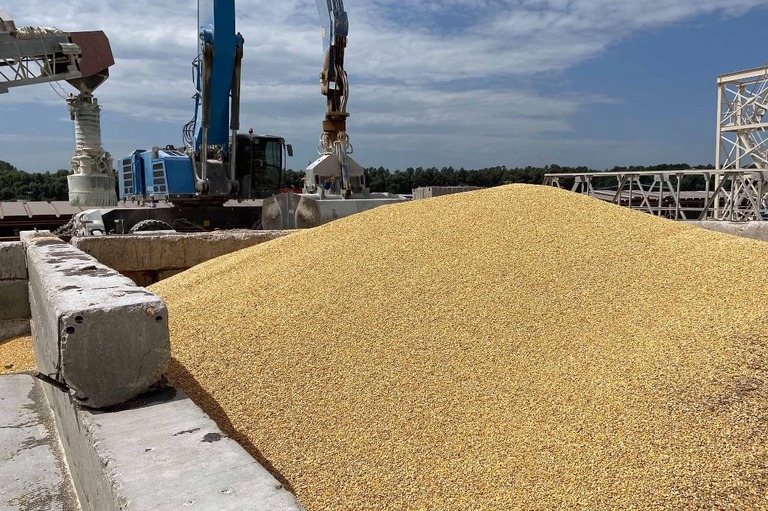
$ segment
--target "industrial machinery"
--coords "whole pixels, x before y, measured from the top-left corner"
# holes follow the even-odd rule
[[[199,52],[193,63],[196,90],[194,118],[183,128],[185,145],[181,149],[170,146],[135,151],[118,162],[118,193],[122,201],[152,206],[171,202],[174,207],[85,211],[76,217],[75,230],[79,235],[132,232],[146,228],[176,228],[177,219],[204,229],[243,227],[272,229],[309,227],[381,205],[406,200],[400,196],[370,193],[365,184],[363,168],[348,156],[353,151],[346,130],[348,86],[344,57],[348,29],[347,16],[341,0],[317,0],[321,16],[329,22],[324,31],[326,52],[320,90],[327,98],[328,106],[319,147],[320,157],[306,169],[305,183],[301,194],[279,193],[286,157],[292,155],[292,148],[280,137],[239,134],[240,72],[244,40],[235,30],[235,0],[199,0],[198,4]],[[225,202],[234,198],[240,201],[264,198],[263,207],[226,207]]]
[[[53,28],[16,27],[14,21],[4,10],[0,9],[0,93],[7,93],[11,87],[64,80],[77,89],[79,94],[68,94],[67,103],[75,128],[76,147],[71,162],[72,174],[68,176],[70,204],[77,206],[111,206],[116,204],[115,183],[110,154],[104,151],[101,146],[100,107],[92,92],[110,76],[108,69],[114,62],[109,42],[103,31],[66,32]]]
[[[198,0],[198,51],[193,63],[195,93],[194,117],[182,129],[184,145],[178,148],[172,145],[137,150],[117,162],[118,194],[123,206],[134,206],[110,209],[88,210],[74,216],[72,230],[77,235],[121,234],[147,230],[173,230],[184,232],[216,229],[256,228],[260,226],[261,204],[250,200],[268,196],[279,191],[287,157],[292,155],[292,148],[282,137],[239,133],[240,81],[244,39],[235,29],[235,0]]]
[[[240,79],[244,40],[235,30],[235,0],[201,1],[198,5],[199,43],[198,54],[193,63],[196,90],[194,118],[183,127],[184,148],[156,147],[149,150],[138,150],[118,162],[119,198],[142,203],[161,200],[180,206],[220,207],[228,199],[253,199],[265,197],[279,190],[286,155],[292,155],[292,149],[281,137],[238,133],[240,102]]]
[[[320,77],[321,93],[327,98],[327,110],[322,126],[323,130],[318,147],[319,157],[306,168],[302,194],[282,193],[264,200],[262,215],[262,224],[265,229],[298,228],[311,227],[345,216],[386,204],[404,201],[404,197],[383,193],[371,193],[365,185],[364,169],[348,155],[354,152],[346,129],[349,82],[344,66],[344,56],[349,28],[348,17],[341,0],[316,0],[322,22],[327,24],[322,31],[325,53],[324,64]]]

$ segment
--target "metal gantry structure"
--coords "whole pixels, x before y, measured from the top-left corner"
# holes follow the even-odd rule
[[[681,220],[762,221],[768,217],[768,128],[768,67],[764,67],[717,76],[718,92],[716,162],[715,169],[676,170],[564,173],[546,173],[544,184],[559,187],[660,216]],[[694,191],[685,185],[692,182],[696,184]]]
[[[50,28],[28,28],[16,29],[14,22],[4,10],[0,9],[0,93],[7,93],[9,87],[81,78],[82,74],[77,65],[77,60],[82,54],[79,46],[71,42],[69,34]]]
[[[765,118],[768,108],[768,67],[765,67],[718,76],[718,112],[716,160],[718,164],[718,169],[740,169],[749,168],[768,169],[768,123]]]
[[[100,108],[93,93],[109,76],[109,67],[115,63],[109,42],[103,31],[65,32],[55,28],[26,27],[18,29],[7,11],[0,9],[0,93],[8,93],[10,87],[65,81],[77,89],[79,94],[70,94],[66,100],[75,128],[75,152],[70,162],[73,173],[67,177],[71,205],[100,207],[116,205],[111,155],[103,150],[101,143]]]
[[[673,170],[669,169],[654,171],[585,172],[577,173],[545,173],[544,185],[554,186],[655,215],[677,220],[705,220],[750,221],[764,220],[765,205],[762,198],[768,188],[768,172],[752,169],[721,170],[709,169]],[[693,181],[698,185],[694,191],[687,188],[686,181]]]

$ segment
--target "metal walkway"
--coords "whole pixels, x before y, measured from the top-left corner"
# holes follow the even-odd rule
[[[767,210],[763,197],[768,191],[768,170],[754,169],[716,170],[675,170],[610,172],[552,173],[545,174],[544,184],[566,189],[620,205],[670,219],[687,220],[762,221]],[[695,189],[689,189],[692,183]]]

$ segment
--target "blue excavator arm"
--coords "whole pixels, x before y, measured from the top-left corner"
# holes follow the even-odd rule
[[[235,31],[235,0],[198,0],[198,48],[193,64],[193,78],[195,85],[195,106],[193,119],[183,127],[184,148],[155,146],[150,150],[141,149],[121,159],[118,171],[120,197],[145,203],[163,199],[178,205],[185,204],[219,206],[231,198],[242,199],[258,198],[278,190],[284,169],[284,155],[292,156],[292,149],[281,137],[270,135],[238,134],[239,124],[241,68],[244,40],[241,34]]]
[[[196,88],[194,117],[183,129],[185,144],[196,154],[193,160],[196,188],[200,192],[208,193],[210,187],[208,171],[209,150],[217,150],[228,163],[227,173],[231,183],[235,184],[236,160],[236,151],[230,151],[230,142],[236,139],[239,127],[240,75],[244,40],[241,34],[235,32],[235,0],[198,0],[198,55],[193,64],[194,68]]]
[[[195,147],[196,151],[200,151],[204,143],[221,146],[225,155],[229,153],[229,143],[231,132],[239,130],[239,105],[240,71],[244,40],[240,33],[235,33],[235,0],[199,0],[198,6],[199,43],[200,65],[196,66],[201,102],[201,126],[196,138]]]

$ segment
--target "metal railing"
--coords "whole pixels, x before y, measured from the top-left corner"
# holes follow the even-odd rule
[[[685,220],[763,221],[766,211],[764,196],[768,190],[768,170],[754,169],[702,170],[680,170],[565,173],[545,173],[544,184],[566,189],[629,208],[672,219]]]

